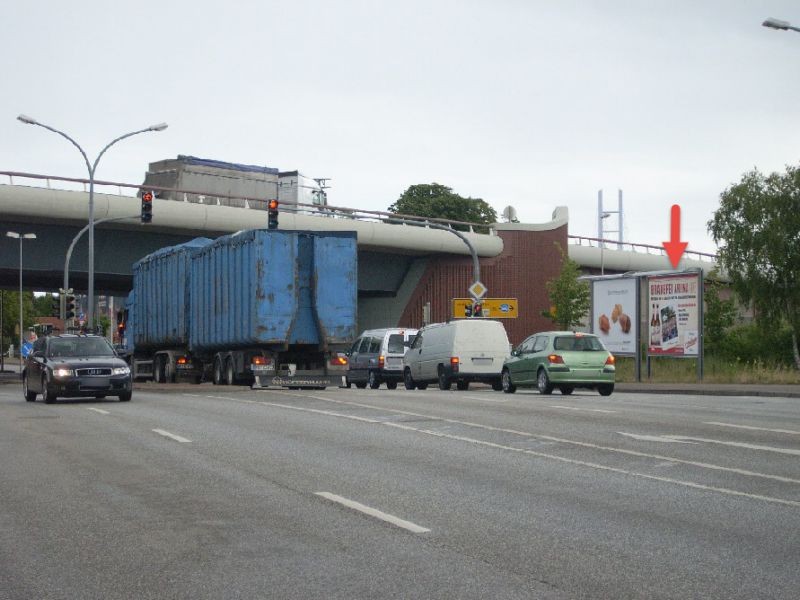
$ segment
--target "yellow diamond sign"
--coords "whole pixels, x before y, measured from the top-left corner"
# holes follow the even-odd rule
[[[488,290],[484,284],[479,281],[475,281],[468,289],[468,291],[471,296],[476,299],[480,299],[487,294]]]

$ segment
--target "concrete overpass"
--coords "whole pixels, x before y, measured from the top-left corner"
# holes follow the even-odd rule
[[[362,327],[398,324],[415,325],[421,318],[421,305],[432,303],[434,321],[449,318],[449,298],[463,296],[472,276],[468,249],[458,237],[441,230],[380,222],[388,214],[347,208],[332,216],[309,206],[310,212],[281,211],[280,229],[355,230],[358,236],[359,260],[359,320]],[[184,242],[197,236],[216,237],[244,229],[266,226],[267,211],[248,207],[247,199],[204,197],[201,202],[155,199],[153,224],[140,224],[138,185],[100,182],[96,188],[107,192],[95,194],[95,219],[124,219],[95,226],[95,293],[124,296],[131,287],[131,264],[158,248]],[[533,303],[531,319],[516,324],[520,330],[537,325],[538,306],[547,307],[543,284],[557,273],[561,262],[553,242],[568,246],[570,255],[587,274],[599,274],[602,265],[606,273],[670,269],[670,264],[660,247],[607,242],[603,251],[597,239],[568,235],[568,210],[558,206],[551,221],[540,224],[495,224],[485,233],[466,232],[481,259],[482,277],[495,297],[522,297]],[[4,236],[6,230],[37,233],[37,240],[23,242],[25,289],[56,291],[62,284],[65,253],[73,238],[87,222],[88,192],[51,188],[85,184],[85,180],[0,172],[9,182],[0,186],[0,288],[16,289],[19,273],[19,241]],[[70,283],[78,292],[87,288],[87,239],[80,240],[71,260]],[[714,267],[713,256],[687,253],[680,268],[698,267],[708,272]]]

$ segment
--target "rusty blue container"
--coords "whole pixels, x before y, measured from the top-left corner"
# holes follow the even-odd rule
[[[189,350],[199,353],[255,347],[271,347],[277,350],[299,345],[328,349],[349,343],[356,335],[357,273],[356,236],[354,232],[320,232],[269,230],[255,229],[222,237],[196,250],[191,256],[190,289]]]
[[[138,350],[174,347],[185,347],[189,342],[189,277],[191,269],[191,257],[196,251],[213,242],[207,238],[197,238],[183,244],[163,248],[146,256],[135,263],[132,268],[135,300],[132,304],[134,313],[129,316],[129,329],[132,333],[133,346]]]

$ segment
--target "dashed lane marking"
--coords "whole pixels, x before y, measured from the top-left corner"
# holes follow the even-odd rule
[[[423,533],[430,532],[430,529],[418,525],[414,523],[357,502],[328,492],[315,492],[315,494],[326,499],[362,513],[363,513],[414,533]]]

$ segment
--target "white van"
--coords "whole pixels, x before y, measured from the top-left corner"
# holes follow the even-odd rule
[[[501,373],[504,361],[510,354],[510,346],[504,326],[499,321],[479,319],[465,319],[445,323],[433,324],[420,329],[415,340],[404,357],[404,382],[406,389],[426,389],[428,384],[436,382],[441,390],[448,390],[455,381],[459,390],[466,390],[472,381],[488,383],[497,391],[502,390]]]
[[[348,354],[349,362],[346,383],[348,388],[353,384],[362,389],[369,385],[371,389],[377,389],[384,382],[388,389],[395,389],[398,383],[403,380],[403,356],[413,342],[418,329],[412,328],[385,328],[379,329],[365,330],[354,343]]]

